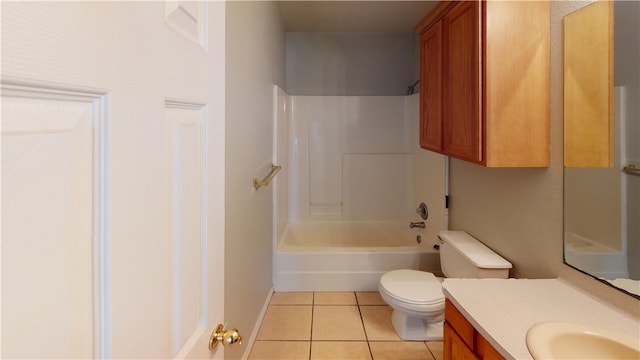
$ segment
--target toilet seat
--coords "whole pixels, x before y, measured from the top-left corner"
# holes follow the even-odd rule
[[[425,313],[443,311],[445,298],[442,289],[441,283],[432,273],[414,270],[402,269],[387,272],[381,277],[379,285],[380,290],[393,299],[414,311],[424,312]]]

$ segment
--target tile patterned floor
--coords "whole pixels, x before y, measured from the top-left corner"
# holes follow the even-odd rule
[[[289,292],[287,293],[274,293],[271,300],[249,358],[251,360],[266,359],[270,360],[289,359],[331,359],[354,360],[358,359],[381,360],[443,360],[442,342],[418,342],[402,341],[396,334],[391,325],[391,308],[385,303],[377,292]]]

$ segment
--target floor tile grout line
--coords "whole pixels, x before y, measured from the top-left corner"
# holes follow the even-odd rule
[[[426,341],[424,343],[428,350],[430,355],[431,355],[432,360],[436,360],[436,356],[433,353],[431,349],[428,345]]]
[[[372,360],[373,358],[373,354],[368,336],[362,313],[360,302],[357,297],[357,293],[353,292],[356,299],[356,303],[358,307],[358,310],[363,329],[364,335],[365,335],[365,339],[369,353],[371,357]]]
[[[311,320],[311,325],[309,343],[309,350],[308,359],[311,360],[313,344],[313,323],[315,311],[315,295],[316,291],[312,292],[312,306],[311,311],[312,309]]]

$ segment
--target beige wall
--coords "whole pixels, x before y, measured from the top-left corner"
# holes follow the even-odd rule
[[[565,232],[570,240],[574,235],[594,242],[613,250],[622,251],[622,236],[620,222],[622,209],[621,200],[621,182],[620,161],[619,149],[615,149],[614,167],[608,168],[566,168],[565,173],[565,184],[567,184],[565,192]],[[615,142],[619,144],[620,139],[617,135]]]
[[[232,1],[226,3],[226,106],[226,212],[225,273],[225,320],[229,326],[238,327],[247,339],[255,327],[261,310],[272,285],[272,205],[271,188],[264,188],[254,192],[251,179],[264,176],[268,171],[272,156],[273,108],[273,84],[284,87],[284,30],[276,4],[272,2],[256,2]],[[226,358],[240,358],[244,352],[247,342],[239,347],[226,351]]]
[[[563,105],[562,86],[563,82],[562,61],[562,20],[565,15],[585,5],[587,2],[562,1],[551,3],[551,90],[551,136],[550,140],[551,152],[551,167],[542,169],[488,169],[458,160],[451,160],[450,187],[450,229],[466,230],[515,264],[511,275],[516,277],[545,278],[557,277],[563,258]]]
[[[413,33],[312,33],[290,32],[286,34],[287,91],[291,95],[371,96],[388,95],[405,95],[409,86],[419,79],[419,72],[414,71],[419,59],[418,35]]]

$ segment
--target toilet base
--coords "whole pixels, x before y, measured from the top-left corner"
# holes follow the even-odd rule
[[[392,313],[391,319],[394,329],[399,337],[404,340],[415,341],[439,341],[443,339],[443,321],[432,323],[427,322],[425,319],[414,317],[410,317],[403,313],[394,309]]]

